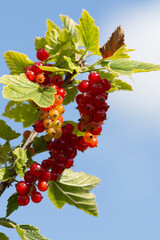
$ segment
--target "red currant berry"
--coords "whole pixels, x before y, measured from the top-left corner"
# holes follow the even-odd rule
[[[89,89],[89,85],[90,87],[89,81],[85,80],[83,80],[78,86],[78,90],[83,93],[88,91]]]
[[[26,183],[33,183],[36,179],[36,177],[31,174],[30,170],[26,172],[24,176],[24,179]]]
[[[43,169],[41,165],[37,163],[33,163],[31,167],[30,168],[30,172],[33,176],[37,177],[41,177],[39,176],[43,173],[42,172]]]
[[[102,125],[100,123],[96,123],[92,122],[90,125],[90,132],[94,135],[99,135],[101,133],[102,129]]]
[[[102,95],[97,95],[96,97],[95,95],[94,102],[95,106],[98,107],[104,104],[105,102],[105,97]]]
[[[35,78],[35,81],[40,84],[44,82],[45,80],[45,76],[42,74],[37,74]]]
[[[89,144],[88,142],[88,147],[92,148],[97,147],[98,141],[96,137],[95,136]]]
[[[43,198],[40,192],[35,192],[31,195],[31,199],[34,203],[38,203],[41,202],[42,198]]]
[[[50,83],[53,84],[54,84],[60,88],[61,88],[62,84],[63,84],[63,80],[61,76],[59,75],[55,75],[50,78]]]
[[[18,195],[17,200],[19,206],[24,206],[28,205],[28,204],[30,200],[30,198],[25,196]]]
[[[90,83],[92,83],[92,84],[100,81],[101,77],[100,77],[99,73],[95,72],[93,72],[89,74],[88,78]]]
[[[77,148],[77,150],[81,151],[85,151],[88,147],[88,144],[85,142],[83,137],[79,137],[79,142]]]
[[[37,59],[41,61],[45,61],[49,56],[48,51],[47,53],[43,47],[42,49],[40,49],[38,50],[36,56],[37,54]]]
[[[53,172],[55,171],[51,171],[51,175],[50,179],[51,181],[55,181],[59,178],[60,174],[58,173]]]
[[[54,166],[54,165],[56,161],[56,159],[54,158],[49,158],[42,161],[42,164],[41,164],[44,169],[49,169]]]
[[[34,72],[32,71],[28,71],[26,72],[26,76],[32,83],[34,81],[36,76]]]
[[[47,181],[39,180],[39,181],[37,186],[40,191],[46,191],[48,188],[48,182]]]
[[[76,154],[77,156],[77,151],[74,146],[69,146],[65,148],[65,151],[68,157],[71,158],[75,158]]]
[[[64,163],[61,163],[57,162],[53,168],[52,170],[57,173],[59,174],[63,174],[62,173],[64,170]]]
[[[74,162],[73,158],[68,158],[65,163],[65,168],[69,169],[70,168],[73,166]]]
[[[38,67],[43,66],[43,63],[41,62],[35,62],[33,66],[32,65],[32,70],[35,74],[39,74],[43,72],[43,70],[42,70]]]
[[[50,172],[48,170],[44,169],[42,172],[41,177],[40,175],[40,180],[47,181],[47,183],[50,179]]]
[[[100,109],[105,110],[105,112],[107,112],[110,106],[105,102],[101,107],[100,105]]]
[[[93,121],[97,122],[101,122],[105,120],[106,118],[106,114],[105,110],[98,110],[94,116],[93,119]]]
[[[29,193],[29,189],[27,183],[23,181],[22,181],[18,182],[18,183],[16,187],[16,191],[21,195],[27,195]]]
[[[65,97],[66,93],[64,89],[62,88],[58,88],[57,91],[57,95],[60,95],[63,99]]]
[[[111,84],[109,80],[107,79],[101,79],[100,83],[101,83],[103,88],[104,88],[105,91],[109,91],[111,87]]]
[[[63,135],[66,136],[64,135],[69,135],[73,132],[74,128],[74,126],[72,124],[68,123],[62,128]]]
[[[34,125],[34,130],[39,133],[44,131],[45,129],[45,127],[42,120],[39,120],[35,122]]]
[[[98,95],[104,93],[104,90],[101,84],[99,82],[97,83],[91,84],[90,86],[90,90],[93,95]]]
[[[91,104],[89,103],[85,105],[84,108],[84,113],[88,115],[93,115],[95,112],[95,107]]]
[[[25,75],[28,71],[32,71],[32,66],[30,65],[31,66],[27,66],[25,69]]]
[[[83,94],[78,94],[76,97],[76,103],[79,104],[83,96]]]
[[[26,139],[30,136],[31,132],[32,131],[26,130],[23,134],[23,138]]]

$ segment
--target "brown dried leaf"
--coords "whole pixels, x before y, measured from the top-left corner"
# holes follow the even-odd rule
[[[112,34],[111,36],[105,45],[99,49],[102,55],[103,59],[105,59],[111,57],[118,49],[124,45],[125,45],[124,40],[124,31],[122,26],[120,25]]]

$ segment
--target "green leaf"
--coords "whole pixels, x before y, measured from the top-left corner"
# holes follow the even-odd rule
[[[60,17],[63,23],[63,28],[69,29],[67,30],[72,34],[72,38],[74,42],[78,44],[78,46],[82,46],[82,43],[79,35],[78,34],[78,30],[77,32],[76,25],[78,25],[74,22],[75,21],[68,16],[62,15],[60,15]]]
[[[4,218],[0,218],[0,225],[5,226],[3,227],[13,228],[15,229],[22,240],[48,240],[50,239],[46,238],[39,233],[40,230],[37,227],[29,225],[19,225],[8,219]]]
[[[111,83],[115,78],[116,76],[117,78],[117,74],[112,72],[112,73],[107,72],[103,71],[98,71],[102,79],[103,78],[108,79]]]
[[[77,74],[81,71],[81,69],[79,65],[75,63],[73,63],[70,57],[65,56],[63,57],[67,63],[68,67],[69,70],[70,68],[70,72],[74,73],[72,72],[75,70]]]
[[[126,53],[128,52],[136,50],[134,49],[127,49],[126,46],[128,45],[124,45],[116,51],[112,56],[107,59],[112,60],[114,60],[124,58],[128,59],[131,57]]]
[[[133,89],[131,85],[127,83],[122,80],[118,79],[114,79],[111,84],[111,90],[110,88],[109,92],[112,92],[116,90],[124,90],[133,91]]]
[[[56,73],[61,72],[71,72],[71,73],[73,72],[68,69],[63,69],[56,67],[53,66],[53,67],[42,66],[39,68],[45,71],[54,72],[58,72]]]
[[[42,48],[45,48],[45,46],[47,43],[46,44],[46,39],[43,37],[36,37],[35,40],[35,47],[36,51]]]
[[[0,239],[3,240],[9,240],[9,239],[4,233],[0,233]]]
[[[24,128],[31,126],[34,122],[38,120],[39,116],[39,112],[37,108],[34,103],[30,102],[26,103],[21,102],[9,101],[5,109],[5,111],[2,115],[11,119],[14,119],[15,122],[22,122]]]
[[[74,47],[74,43],[72,41],[72,35],[67,29],[63,29],[62,31],[58,33],[56,30],[52,30],[50,34],[50,42],[46,46],[46,50],[52,55],[62,52],[67,49],[70,48]]]
[[[108,66],[110,71],[112,72],[112,71],[119,74],[120,75],[127,75],[131,76],[132,74],[133,73],[144,72],[160,70],[160,65],[157,65],[149,63],[142,62],[133,60],[120,59],[118,60],[114,60],[109,62]]]
[[[74,102],[75,98],[78,93],[78,89],[77,86],[73,85],[69,85],[65,88],[66,94],[66,95],[63,102],[63,105],[66,105],[70,103],[70,102]]]
[[[11,127],[6,124],[5,121],[0,119],[0,138],[4,139],[8,141],[18,138],[21,134],[20,133],[16,133],[15,131],[11,129]]]
[[[93,19],[86,10],[83,10],[82,14],[82,18],[79,19],[79,23],[81,24],[76,26],[76,27],[78,31],[82,41],[86,49],[87,50],[94,53],[94,54],[99,55],[100,55],[99,48],[99,29],[94,23],[95,21]]]
[[[8,180],[9,180],[10,177],[9,176],[8,168],[4,167],[5,168],[1,168],[0,171],[0,181],[4,182]]]
[[[16,148],[13,152],[14,155],[16,155],[16,159],[14,164],[15,168],[17,174],[20,175],[21,178],[24,178],[24,175],[26,171],[26,163],[28,159],[27,156],[27,150],[23,150],[22,148]]]
[[[18,193],[15,193],[9,197],[6,211],[6,217],[7,217],[13,212],[18,209],[19,206],[17,200]]]
[[[3,145],[0,144],[0,164],[7,164],[8,161],[10,163],[12,161],[12,157],[11,152],[12,150],[9,142],[7,140],[6,143]]]
[[[0,225],[8,228],[14,228],[15,226],[17,224],[12,221],[8,219],[4,218],[0,218]]]
[[[72,124],[74,127],[74,131],[72,132],[78,136],[83,136],[86,134],[83,132],[79,131],[77,127],[77,123],[73,121],[64,121],[63,123],[63,127],[64,126],[68,123]]]
[[[39,233],[40,230],[37,227],[29,225],[16,225],[16,227],[15,228],[18,234],[21,238],[23,240],[48,240],[50,239],[46,238]]]
[[[20,101],[33,100],[38,106],[43,107],[47,107],[53,104],[54,100],[54,95],[56,92],[56,90],[52,87],[48,87],[42,88],[39,84],[35,83],[32,82],[27,79],[24,74],[19,75],[21,76],[15,75],[4,75],[1,77],[0,78],[0,83],[8,85],[4,87],[3,92],[3,97],[14,101]]]
[[[65,170],[58,181],[56,182],[51,182],[47,192],[49,198],[52,202],[57,208],[62,208],[65,203],[67,203],[76,207],[82,210],[91,215],[95,216],[99,215],[98,214],[97,208],[95,200],[94,202],[95,197],[92,193],[88,192],[91,190],[96,186],[97,186],[100,181],[99,178],[95,177],[91,175],[86,175],[85,173],[81,172],[76,172],[76,173],[71,170]]]
[[[49,42],[50,42],[50,38],[51,36],[50,35],[53,30],[56,32],[57,32],[57,35],[60,31],[60,28],[52,21],[48,19],[46,21],[47,28],[46,37],[46,41]]]
[[[8,52],[4,53],[4,57],[6,61],[7,65],[8,66],[10,70],[10,74],[17,74],[24,73],[26,67],[30,65],[32,65],[35,63],[29,59],[28,56],[22,53],[20,53],[12,51],[6,51]]]
[[[42,137],[35,137],[33,142],[34,154],[37,154],[42,152],[47,151],[47,143],[44,139],[44,136],[40,136]]]

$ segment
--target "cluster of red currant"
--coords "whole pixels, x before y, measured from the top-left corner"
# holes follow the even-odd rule
[[[103,121],[106,119],[106,113],[109,107],[106,101],[108,97],[108,92],[111,87],[110,82],[106,79],[101,79],[100,75],[96,71],[89,74],[88,80],[84,80],[78,85],[78,89],[81,93],[77,95],[76,100],[81,117],[77,127],[80,132],[85,132],[84,136],[79,137],[73,133],[75,127],[69,123],[62,127],[63,121],[62,115],[64,112],[64,108],[62,105],[65,94],[65,90],[62,88],[63,80],[59,75],[52,76],[49,81],[48,85],[53,86],[57,91],[54,104],[47,108],[39,108],[40,112],[40,119],[34,123],[34,130],[39,133],[45,131],[48,133],[43,137],[47,142],[47,149],[51,156],[47,159],[43,160],[41,164],[33,163],[30,168],[25,174],[24,181],[18,182],[16,189],[19,195],[17,199],[19,206],[24,206],[28,204],[30,200],[30,196],[33,202],[38,203],[42,200],[42,194],[36,190],[42,191],[46,191],[48,187],[48,182],[57,180],[64,170],[72,167],[74,163],[74,159],[77,155],[77,151],[85,151],[88,147],[92,148],[96,147],[98,142],[97,137],[101,133]],[[24,134],[24,138],[28,138],[30,132],[27,130]],[[40,57],[37,51],[37,58],[43,61],[44,58]],[[44,54],[45,50],[39,52]],[[27,69],[27,73],[31,71]],[[33,64],[33,70],[35,67]],[[44,71],[42,74],[45,75]]]
[[[77,126],[80,132],[85,132],[84,139],[85,142],[89,144],[87,145],[92,148],[96,147],[98,142],[96,136],[100,135],[102,128],[103,121],[106,120],[106,113],[109,107],[109,106],[106,102],[107,98],[108,100],[108,95],[107,91],[109,91],[111,87],[111,83],[106,79],[101,79],[100,75],[96,72],[91,72],[88,77],[88,80],[84,80],[79,84],[78,88],[81,93],[77,95],[76,100],[81,117],[79,122]]]

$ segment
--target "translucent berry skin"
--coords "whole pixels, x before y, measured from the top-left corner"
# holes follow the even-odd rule
[[[26,139],[30,136],[31,132],[32,131],[26,130],[23,134],[23,138]]]
[[[64,136],[69,135],[73,132],[74,128],[74,126],[72,124],[68,123],[62,128],[62,131]]]
[[[46,191],[48,189],[48,185],[47,181],[40,180],[37,185],[38,189],[41,191]]]
[[[51,181],[55,181],[59,178],[60,174],[58,173],[53,172],[55,171],[51,171],[51,175],[50,179]]]
[[[57,91],[57,95],[60,95],[63,99],[65,97],[66,93],[64,89],[62,88],[58,88]]]
[[[91,84],[90,87],[90,92],[94,95],[98,95],[104,93],[104,90],[101,84],[99,82],[97,83]]]
[[[73,158],[68,158],[65,163],[65,168],[69,169],[70,168],[73,166],[74,162]]]
[[[50,172],[48,170],[44,169],[42,172],[41,177],[40,175],[40,180],[48,182],[50,179]]]
[[[32,83],[34,81],[36,76],[34,72],[32,71],[28,71],[26,72],[26,76]]]
[[[40,177],[40,176],[42,173],[43,169],[41,165],[37,163],[33,163],[31,167],[30,166],[30,171],[32,175],[36,177]]]
[[[25,69],[25,75],[28,71],[32,71],[32,66],[30,65],[31,66],[27,66]]]
[[[92,83],[92,84],[100,81],[101,77],[100,77],[99,73],[95,72],[93,72],[89,74],[88,78],[90,83]]]
[[[43,66],[42,62],[35,62],[33,66],[32,65],[32,70],[35,74],[39,74],[43,72],[43,70],[42,70],[38,67]]]
[[[35,81],[40,84],[44,82],[45,80],[45,76],[42,74],[37,74],[35,78]]]
[[[85,151],[88,147],[88,144],[85,142],[83,137],[79,137],[79,142],[77,148],[77,150],[81,151]]]
[[[93,119],[93,121],[97,122],[101,122],[105,120],[106,118],[106,114],[105,110],[101,109],[103,110],[98,110],[94,116]]]
[[[78,90],[83,93],[88,91],[90,86],[89,81],[87,80],[83,80],[78,86]]]
[[[31,199],[34,203],[38,203],[41,202],[42,198],[43,198],[40,192],[36,192],[31,195]]]
[[[39,133],[44,131],[45,129],[45,127],[42,120],[39,120],[35,122],[34,125],[34,130]]]
[[[17,200],[19,206],[24,206],[28,205],[28,204],[30,200],[30,198],[25,196],[18,195]]]
[[[49,56],[48,51],[47,53],[43,47],[42,49],[40,49],[38,50],[36,56],[37,54],[37,59],[41,61],[45,61]]]
[[[88,142],[88,147],[92,148],[97,147],[98,141],[96,137],[95,136],[89,144]]]
[[[84,136],[84,138],[85,142],[90,143],[91,143],[94,136],[89,132],[86,132]]]
[[[42,161],[42,164],[41,164],[44,169],[49,169],[53,167],[56,161],[56,159],[54,158],[49,158]],[[43,176],[43,173],[42,174]]]
[[[60,105],[63,103],[63,98],[59,95],[55,95],[55,100],[54,104],[55,106]]]
[[[23,196],[28,194],[29,193],[29,189],[27,183],[23,181],[22,181],[18,182],[18,183],[16,187],[16,191],[21,195],[23,195]]]
[[[24,176],[24,179],[26,183],[30,183],[30,184],[34,182],[36,179],[36,177],[31,174],[30,170],[26,172]]]
[[[55,75],[50,78],[50,83],[53,84],[54,84],[60,88],[62,87],[63,81],[62,77],[59,75]]]
[[[111,84],[109,80],[107,79],[101,79],[101,81],[100,82],[103,87],[105,91],[109,91],[111,87]]]

